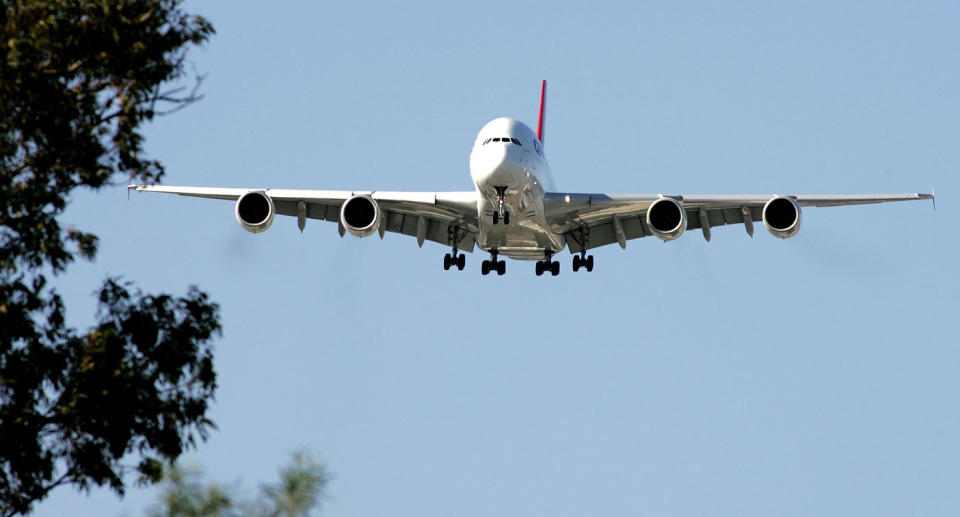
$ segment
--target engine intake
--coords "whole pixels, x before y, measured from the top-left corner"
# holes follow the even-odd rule
[[[241,196],[237,201],[235,208],[235,216],[240,225],[246,230],[253,233],[259,233],[265,231],[272,225],[275,214],[275,207],[271,198],[264,191],[251,191]]]
[[[345,229],[353,235],[359,237],[366,237],[374,233],[378,229],[382,213],[376,201],[370,195],[359,195],[348,198],[343,204],[341,208],[340,219]]]
[[[646,218],[647,225],[656,236],[665,241],[669,241],[678,238],[685,230],[687,225],[686,216],[686,211],[683,207],[680,202],[672,198],[664,197],[652,203],[647,211]]]
[[[776,196],[768,201],[764,206],[763,211],[763,221],[766,227],[771,234],[777,237],[785,239],[793,236],[799,231],[801,224],[801,210],[796,201],[792,198],[784,196]]]

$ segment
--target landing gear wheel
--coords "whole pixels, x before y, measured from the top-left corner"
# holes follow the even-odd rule
[[[549,266],[552,276],[556,276],[559,274],[560,270],[560,263],[555,261],[550,261]]]
[[[500,220],[499,214],[498,212],[494,212],[493,217],[493,224],[495,225],[499,223],[499,218]]]
[[[544,271],[544,264],[541,260],[536,263],[535,271],[537,276],[542,276],[542,275]]]
[[[497,259],[499,253],[495,250],[492,250],[490,259],[482,262],[481,270],[483,275],[486,275],[493,271],[496,271],[498,275],[504,275],[506,268],[505,261],[501,261]]]
[[[449,269],[451,265],[451,258],[450,254],[445,254],[444,257],[443,262],[443,266],[444,270],[449,270]]]
[[[505,212],[503,218],[503,222],[505,225],[509,225],[510,223],[510,214],[509,212]]]
[[[592,255],[588,256],[581,256],[575,255],[573,258],[573,270],[574,272],[578,271],[582,268],[587,270],[587,272],[591,272],[593,270],[594,262]]]
[[[458,270],[462,271],[464,269],[465,265],[465,257],[462,253],[457,257],[456,261],[456,265]]]

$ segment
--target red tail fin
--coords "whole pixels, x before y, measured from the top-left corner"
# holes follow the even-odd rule
[[[542,145],[544,138],[545,116],[546,88],[547,83],[544,79],[542,82],[542,87],[540,103],[539,118],[538,123],[537,136]]]

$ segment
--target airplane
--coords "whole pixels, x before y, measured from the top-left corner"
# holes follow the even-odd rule
[[[677,239],[687,230],[700,229],[705,240],[710,241],[712,227],[741,223],[752,238],[755,222],[760,221],[773,236],[785,239],[796,235],[801,226],[801,207],[822,207],[929,199],[934,200],[934,193],[855,195],[714,195],[573,193],[557,190],[544,151],[544,136],[547,82],[542,81],[537,132],[518,120],[504,117],[491,120],[478,133],[469,157],[469,171],[476,190],[453,192],[409,192],[275,189],[269,188],[220,188],[183,186],[129,185],[128,189],[234,201],[235,218],[244,229],[255,234],[268,230],[277,214],[295,217],[302,233],[308,218],[336,223],[341,237],[348,233],[360,238],[390,232],[416,237],[418,246],[429,240],[452,248],[444,257],[443,269],[464,270],[466,253],[477,248],[491,255],[481,263],[481,274],[505,274],[506,264],[500,257],[536,261],[535,275],[559,275],[560,266],[554,255],[567,248],[572,255],[572,271],[593,271],[595,258],[586,251],[617,242],[624,250],[628,240],[651,236],[667,241]]]

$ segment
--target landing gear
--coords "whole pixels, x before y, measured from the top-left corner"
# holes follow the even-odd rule
[[[462,271],[465,266],[465,255],[461,254],[455,248],[452,255],[449,253],[444,255],[444,270],[448,270],[452,267],[456,267],[457,269]]]
[[[586,251],[589,240],[589,228],[582,226],[579,230],[579,239],[576,239],[580,245],[580,254],[573,257],[572,269],[575,273],[581,268],[585,268],[588,272],[592,272],[594,264],[593,255],[587,256]]]
[[[501,219],[505,225],[510,224],[510,213],[505,210],[505,206],[506,186],[496,186],[495,188],[497,195],[498,206],[493,215],[493,224],[497,225]]]
[[[457,245],[465,234],[460,228],[459,226],[450,226],[448,229],[448,239],[451,244],[452,242],[452,253],[445,254],[443,266],[444,270],[448,270],[452,267],[456,267],[457,269],[462,271],[465,266],[465,256],[459,252]]]
[[[585,252],[581,252],[581,255],[574,255],[573,260],[572,268],[575,273],[581,268],[583,268],[590,272],[593,270],[594,261],[592,255],[588,256],[585,256]]]
[[[484,276],[493,271],[494,271],[499,275],[505,275],[506,267],[505,261],[496,259],[498,254],[496,251],[491,251],[491,259],[482,261],[481,271]]]
[[[541,276],[545,272],[550,272],[552,276],[558,276],[560,269],[560,264],[552,259],[552,253],[548,252],[547,251],[545,259],[536,263],[535,271],[537,276]]]

